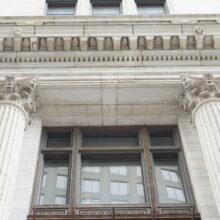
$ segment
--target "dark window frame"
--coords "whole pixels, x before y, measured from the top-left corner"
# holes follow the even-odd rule
[[[44,128],[41,141],[41,148],[39,154],[38,172],[36,172],[36,178],[33,195],[32,206],[36,210],[47,210],[54,211],[63,209],[66,213],[71,212],[72,209],[80,209],[91,208],[92,211],[98,208],[102,209],[109,206],[112,207],[112,205],[91,205],[80,204],[80,190],[76,186],[80,186],[81,176],[81,168],[82,156],[88,154],[100,154],[121,153],[121,155],[128,153],[129,154],[139,154],[141,158],[142,175],[145,194],[145,204],[119,205],[113,205],[115,207],[122,207],[126,210],[127,207],[138,209],[142,208],[151,210],[153,212],[161,212],[159,210],[172,208],[173,212],[183,209],[191,210],[192,214],[195,218],[199,219],[195,203],[185,159],[183,153],[179,135],[176,126],[149,126],[133,126],[128,127],[87,127],[55,128]],[[42,180],[43,163],[44,155],[49,154],[69,154],[70,159],[69,160],[70,165],[69,168],[69,194],[69,203],[65,205],[49,205],[51,206],[43,205],[35,205],[38,200],[40,191],[40,184]],[[171,152],[175,152],[179,154],[179,161],[184,187],[187,197],[187,202],[179,204],[161,204],[158,202],[158,198],[156,186],[156,179],[152,154],[156,152],[162,153]],[[139,146],[133,147],[120,147],[116,149],[115,147],[82,147],[82,129],[99,129],[104,129],[125,130],[123,129],[133,130],[137,129],[138,131]],[[72,139],[70,147],[57,148],[49,147],[45,147],[46,143],[46,137],[45,132],[50,131],[56,131],[58,130],[70,130]],[[150,145],[150,141],[149,130],[164,130],[168,129],[173,131],[176,146],[155,147]]]

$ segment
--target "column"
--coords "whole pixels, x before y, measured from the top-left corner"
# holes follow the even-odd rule
[[[137,6],[136,5],[135,0],[122,0],[122,10],[124,15],[136,15],[138,14],[137,10]]]
[[[78,0],[76,6],[77,7],[76,10],[76,14],[79,15],[91,15],[91,4],[90,0]]]
[[[14,76],[7,76],[4,81],[0,81],[0,207],[1,219],[7,220],[9,217],[9,210],[10,204],[12,200],[16,177],[16,173],[18,165],[20,154],[22,148],[22,144],[24,132],[25,128],[28,123],[29,119],[29,114],[35,111],[37,106],[36,83],[36,79],[28,79],[16,81]]]
[[[214,78],[212,74],[208,73],[209,74],[204,74],[203,78],[185,77],[183,82],[185,97],[183,101],[183,106],[185,110],[192,113],[192,121],[197,129],[204,158],[208,172],[209,177],[215,199],[216,205],[220,215],[220,80]]]

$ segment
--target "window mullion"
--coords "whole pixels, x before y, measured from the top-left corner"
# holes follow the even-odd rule
[[[76,201],[75,196],[76,192],[76,188],[77,182],[76,184],[77,176],[77,165],[78,151],[80,143],[80,131],[78,127],[73,129],[75,130],[74,131],[72,135],[73,136],[72,141],[72,151],[71,158],[70,162],[71,162],[70,174],[70,178],[69,185],[70,183],[69,202],[69,207],[70,211],[75,211]]]
[[[152,166],[153,168],[152,162],[153,164],[151,157],[150,151],[149,142],[147,134],[147,129],[146,127],[142,127],[141,129],[142,141],[142,145],[144,149],[144,159],[146,167],[147,182],[149,193],[151,204],[151,208],[153,213],[157,212],[156,196],[155,191],[156,193],[155,189],[154,184],[155,186],[153,179],[153,173]]]

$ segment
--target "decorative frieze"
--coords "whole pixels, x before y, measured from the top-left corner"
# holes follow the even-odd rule
[[[0,51],[6,52],[33,51],[84,51],[91,50],[95,51],[112,50],[118,51],[121,50],[180,50],[180,49],[184,50],[188,49],[192,50],[209,49],[220,49],[220,36],[215,34],[205,34],[202,26],[196,26],[193,34],[180,34],[182,35],[176,34],[172,35],[166,34],[161,33],[161,35],[149,34],[145,36],[136,34],[128,35],[112,35],[92,36],[86,35],[78,36],[71,36],[64,34],[64,36],[54,36],[49,33],[42,36],[28,36],[22,32],[22,28],[15,28],[11,36],[0,36]]]
[[[184,110],[191,112],[195,109],[195,107],[204,101],[211,98],[220,98],[220,79],[217,79],[213,77],[212,73],[205,73],[202,78],[198,78],[187,76],[183,78],[184,96],[185,96],[182,103],[184,108]]]

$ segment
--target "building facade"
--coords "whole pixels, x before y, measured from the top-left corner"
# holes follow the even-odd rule
[[[21,0],[13,1],[0,1],[0,215],[2,220],[27,220],[114,219],[187,219],[220,220],[220,153],[219,149],[220,137],[220,0],[150,0],[77,0]]]

